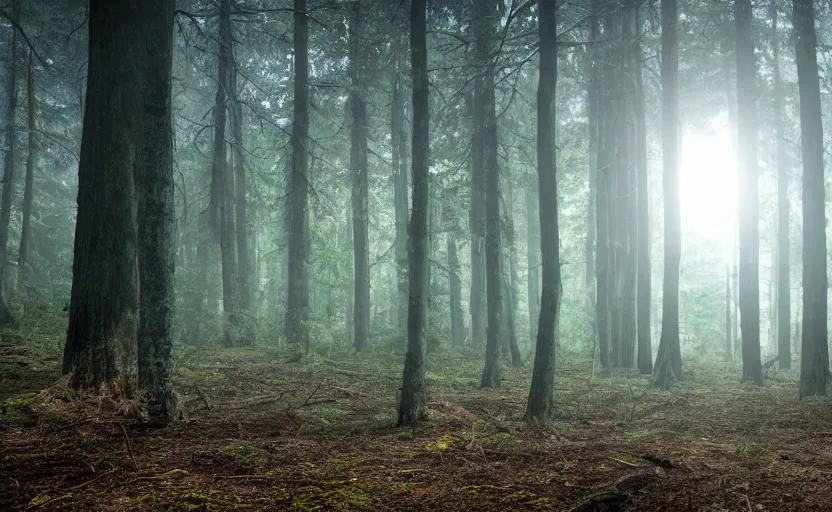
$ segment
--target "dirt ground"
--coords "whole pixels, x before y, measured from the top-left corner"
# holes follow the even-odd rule
[[[736,365],[687,366],[685,383],[670,392],[647,390],[647,378],[621,371],[608,378],[590,378],[590,364],[560,363],[556,388],[559,413],[552,424],[528,425],[521,421],[531,369],[504,367],[502,390],[478,389],[481,362],[446,352],[431,356],[427,377],[431,419],[413,428],[394,428],[396,391],[400,384],[402,357],[379,352],[336,360],[313,354],[295,363],[288,353],[263,350],[194,350],[179,354],[176,387],[183,403],[184,419],[166,426],[142,421],[135,400],[105,396],[75,396],[59,378],[59,357],[33,353],[15,340],[0,342],[0,510],[126,511],[131,510],[291,510],[409,510],[639,510],[685,511],[832,510],[832,402],[824,400],[797,402],[795,372],[773,372],[762,389],[738,384],[739,369]]]

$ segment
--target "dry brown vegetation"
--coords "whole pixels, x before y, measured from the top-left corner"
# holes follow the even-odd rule
[[[141,421],[137,401],[111,396],[75,396],[58,377],[58,358],[29,354],[22,346],[7,342],[2,348],[0,399],[0,510],[297,510],[828,510],[832,499],[832,402],[796,400],[795,373],[774,374],[763,389],[738,384],[739,367],[717,363],[688,370],[685,384],[670,392],[647,390],[646,378],[622,372],[605,379],[591,378],[588,364],[561,364],[557,385],[558,417],[549,425],[527,425],[521,421],[530,376],[529,368],[503,370],[503,390],[478,390],[481,363],[448,353],[432,356],[427,376],[432,419],[413,429],[394,429],[396,394],[401,375],[401,357],[379,352],[339,361],[313,355],[292,363],[288,354],[262,350],[197,350],[180,357],[176,382],[184,407],[184,419],[167,426]]]

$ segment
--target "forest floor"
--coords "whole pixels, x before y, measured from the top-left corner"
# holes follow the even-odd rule
[[[716,362],[708,367],[687,365],[685,382],[670,392],[647,390],[647,378],[623,370],[608,378],[590,378],[590,364],[559,363],[556,390],[558,415],[550,425],[527,425],[522,419],[530,376],[530,364],[518,369],[504,366],[502,390],[478,389],[481,362],[446,352],[431,357],[427,377],[430,419],[414,428],[394,428],[402,356],[379,352],[336,360],[313,354],[293,363],[288,353],[264,350],[195,350],[179,355],[176,387],[184,407],[184,418],[165,427],[136,418],[136,401],[105,396],[76,397],[59,378],[58,340],[41,343],[37,350],[8,335],[0,343],[0,510],[66,510],[89,511],[156,510],[369,510],[692,510],[829,510],[832,494],[832,401],[797,401],[796,374],[777,371],[762,389],[738,383],[739,366]]]

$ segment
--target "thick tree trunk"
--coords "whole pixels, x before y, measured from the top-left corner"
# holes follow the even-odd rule
[[[72,290],[63,371],[74,374],[73,385],[95,389],[119,377],[131,378],[135,373],[135,363],[138,320],[137,273],[137,220],[134,173],[142,132],[142,114],[141,65],[144,49],[140,20],[143,13],[135,0],[112,2],[108,0],[91,0],[88,13],[89,41],[88,75],[79,169],[78,213],[75,237]]]
[[[641,39],[640,34],[635,40],[634,48],[636,89],[635,93],[636,141],[636,196],[637,238],[636,242],[637,264],[637,362],[639,373],[647,375],[652,374],[651,306],[652,282],[649,203],[650,202],[648,172],[646,115],[645,110],[645,94],[642,76]],[[641,34],[641,21],[637,21],[637,33]],[[639,8],[643,8],[643,4],[639,1]]]
[[[350,41],[350,77],[351,81],[350,102],[352,116],[350,162],[352,181],[352,207],[354,274],[354,322],[353,343],[356,351],[362,351],[367,346],[370,324],[370,290],[368,209],[367,113],[362,80],[361,48],[362,26],[360,2],[356,1],[351,4]]]
[[[139,290],[138,377],[139,387],[148,393],[151,409],[168,418],[174,418],[177,408],[177,399],[172,387],[173,365],[173,348],[172,329],[174,302],[175,231],[173,164],[173,137],[171,112],[174,0],[138,0],[145,24],[143,28],[145,59],[143,72],[144,112],[143,138],[135,173],[138,199],[138,282]]]
[[[503,326],[502,309],[502,296],[500,216],[500,179],[498,166],[493,57],[491,51],[497,9],[495,0],[478,0],[475,6],[475,14],[477,49],[477,60],[483,71],[482,86],[482,94],[477,108],[482,110],[482,123],[480,127],[480,138],[485,190],[485,249],[487,312],[486,355],[481,380],[481,387],[500,388],[500,377],[499,338]]]
[[[31,291],[32,277],[29,258],[31,237],[31,223],[33,200],[33,180],[38,148],[36,138],[35,109],[34,66],[33,52],[30,48],[27,71],[27,119],[28,141],[28,151],[24,184],[24,194],[22,207],[21,234],[18,257],[19,275],[20,275],[18,287],[28,295]]]
[[[777,329],[776,334],[779,364],[781,369],[791,368],[790,333],[791,328],[790,259],[790,224],[789,217],[790,207],[788,195],[789,173],[786,163],[786,147],[783,102],[783,87],[780,63],[780,33],[777,27],[778,13],[778,2],[772,2],[771,7],[774,89],[773,93],[774,103],[774,122],[775,128],[778,190],[777,255],[776,301],[777,305],[776,320]]]
[[[803,310],[800,389],[800,398],[816,395],[824,396],[830,379],[827,329],[827,265],[824,170],[823,157],[824,150],[821,111],[821,102],[816,51],[817,41],[814,25],[815,18],[813,0],[793,0],[793,20],[800,101],[801,141],[803,169]]]
[[[426,284],[428,261],[429,153],[429,87],[427,65],[426,20],[426,0],[411,0],[410,37],[412,72],[413,110],[412,150],[412,178],[413,182],[412,215],[410,226],[410,256],[409,279],[410,286],[408,312],[408,347],[404,365],[402,389],[398,410],[398,426],[409,426],[420,420],[427,419],[427,408],[425,390],[425,371],[426,345],[423,331],[428,292]]]
[[[542,269],[543,273],[541,311],[535,355],[533,374],[525,418],[539,420],[548,419],[554,411],[554,396],[556,336],[561,297],[556,163],[554,138],[555,116],[555,91],[557,74],[556,17],[555,0],[540,0],[539,34],[540,46],[540,70],[537,97],[537,140],[540,210],[540,224],[548,227],[541,232]]]
[[[679,328],[679,281],[681,250],[681,228],[679,186],[679,99],[678,68],[678,16],[676,0],[661,0],[662,33],[661,38],[662,118],[664,213],[664,228],[665,244],[662,322],[659,347],[652,378],[652,387],[667,388],[675,382],[682,379]]]
[[[7,84],[8,106],[6,114],[6,121],[2,191],[0,198],[0,326],[16,326],[16,321],[9,307],[5,278],[8,261],[8,243],[11,208],[14,186],[16,143],[15,117],[17,101],[17,76],[16,78],[18,40],[16,27],[10,26],[10,57],[7,67]],[[12,11],[12,17],[17,21],[20,11],[20,0],[13,0]]]
[[[763,385],[760,352],[759,260],[759,215],[758,192],[756,88],[756,69],[752,31],[752,11],[751,0],[734,0],[734,13],[736,28],[737,96],[739,166],[739,246],[740,254],[739,275],[740,283],[739,292],[743,369],[742,381],[750,381],[757,385]]]
[[[392,81],[391,130],[392,160],[392,179],[394,190],[395,231],[395,255],[398,299],[397,304],[398,332],[405,337],[407,326],[408,290],[408,224],[409,220],[407,163],[405,153],[405,134],[404,127],[405,107],[400,76],[403,67],[397,52]]]
[[[290,180],[290,188],[288,256],[288,282],[286,320],[285,326],[288,343],[301,344],[308,353],[309,347],[308,321],[309,311],[309,285],[308,278],[309,268],[308,181],[308,160],[307,147],[309,127],[309,99],[308,17],[306,0],[294,0],[294,46],[295,56],[294,117],[291,140],[292,150],[292,170]]]
[[[534,343],[537,338],[537,330],[539,318],[540,304],[540,224],[537,206],[538,199],[534,187],[536,181],[531,175],[525,193],[527,236],[528,295],[528,306],[530,341]]]

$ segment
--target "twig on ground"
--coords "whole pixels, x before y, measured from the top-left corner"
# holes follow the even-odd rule
[[[310,407],[316,405],[327,403],[333,403],[337,401],[336,399],[322,399],[318,400],[312,401],[301,405],[300,407]]]
[[[608,457],[612,460],[621,464],[631,467],[638,468],[642,466],[637,464],[636,464],[612,457]]]
[[[309,401],[317,392],[320,388],[323,383],[326,379],[322,379],[319,383],[309,396],[304,401],[299,407],[303,407],[307,405]]]
[[[125,440],[129,455],[134,464],[137,471],[140,471],[140,468],[138,464],[134,455],[130,441],[127,433],[125,428],[123,424],[118,424],[123,434]]]

